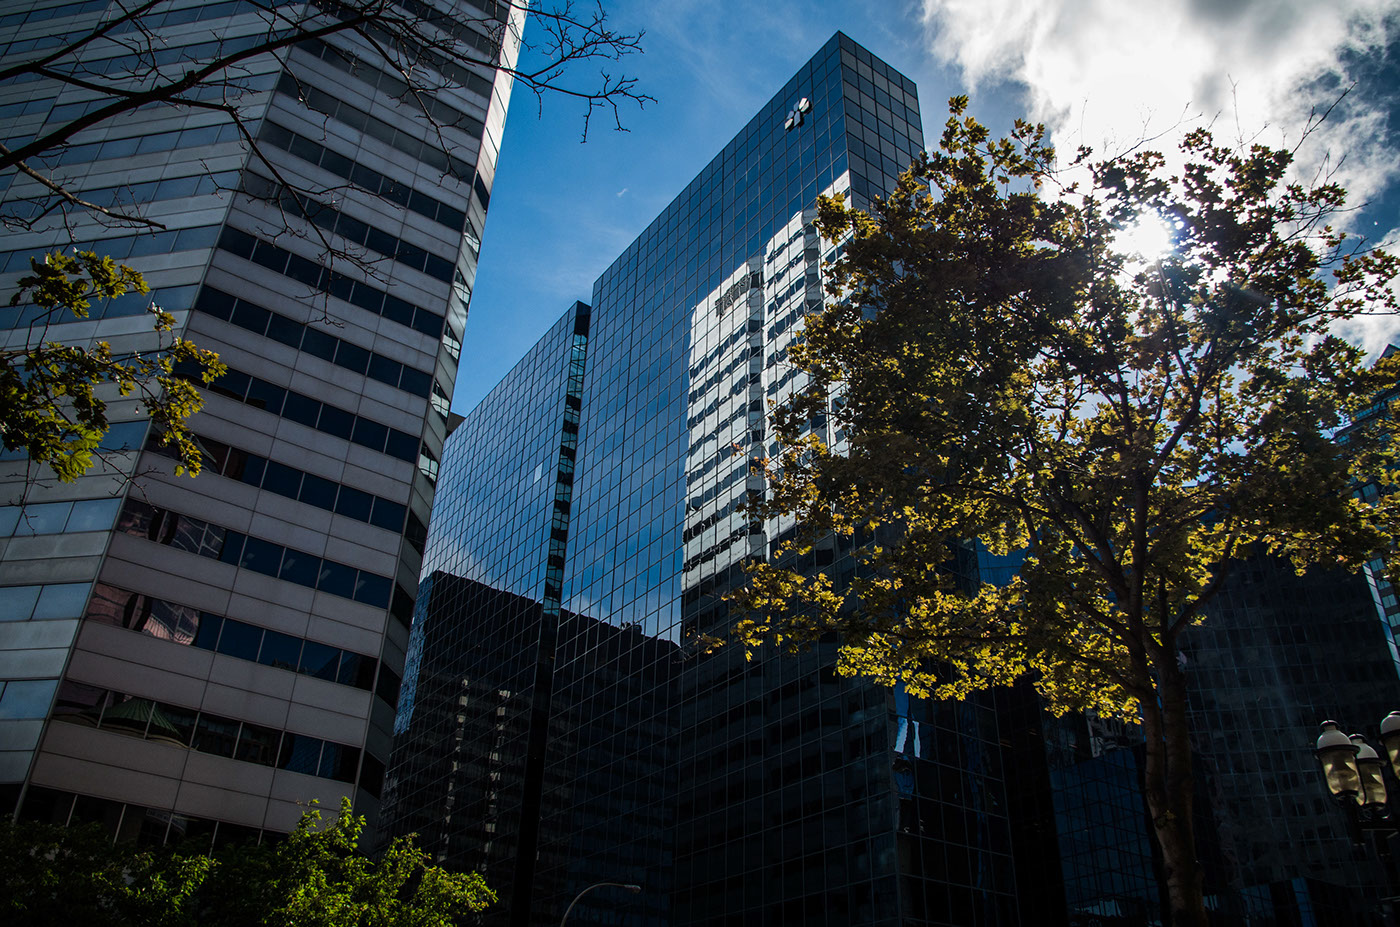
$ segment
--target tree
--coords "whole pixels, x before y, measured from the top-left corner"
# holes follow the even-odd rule
[[[6,923],[21,926],[66,923],[111,927],[251,927],[452,927],[468,915],[482,911],[497,898],[477,873],[453,874],[436,867],[408,838],[397,838],[377,861],[361,854],[358,844],[365,819],[353,815],[348,800],[344,800],[335,822],[320,830],[321,813],[313,807],[287,839],[271,843],[227,847],[211,854],[142,849],[113,842],[100,826],[66,828],[52,825],[0,823],[0,909]]]
[[[100,825],[65,827],[34,823],[17,824],[7,819],[0,821],[0,915],[6,923],[24,927],[58,924],[83,924],[89,927],[124,927],[135,924],[185,925],[195,921],[175,916],[207,875],[211,865],[208,857],[174,857],[139,851],[129,846],[114,846],[110,836]]]
[[[799,647],[833,630],[841,634],[839,670],[946,699],[1028,678],[1055,712],[1088,709],[1141,723],[1146,741],[1145,786],[1175,925],[1203,925],[1202,876],[1194,851],[1192,761],[1180,643],[1241,557],[1258,550],[1306,564],[1359,566],[1394,537],[1394,498],[1369,506],[1351,494],[1354,479],[1392,472],[1394,454],[1381,428],[1337,433],[1396,378],[1394,363],[1365,367],[1363,352],[1332,332],[1364,312],[1396,312],[1397,257],[1358,244],[1328,223],[1344,206],[1346,192],[1336,184],[1288,181],[1291,153],[1256,144],[1230,149],[1198,129],[1181,139],[1184,168],[1170,171],[1162,154],[1144,150],[1097,162],[1082,148],[1068,171],[1059,171],[1041,127],[1018,122],[1010,137],[994,141],[956,97],[937,150],[919,159],[868,216],[838,198],[821,201],[818,228],[845,251],[829,268],[829,305],[807,320],[805,342],[792,355],[811,383],[773,413],[782,454],[767,463],[768,495],[751,506],[755,517],[797,516],[799,527],[769,561],[750,564],[735,635],[747,646]],[[1018,577],[1001,587],[959,581],[948,566],[952,549],[974,541],[999,554],[1025,551]],[[857,577],[843,588],[801,563],[832,534],[880,541],[856,546]],[[1164,222],[1174,242],[1168,254],[1141,259],[1119,244],[1122,231],[1143,220]],[[850,449],[838,454],[810,432],[813,419],[829,415]]]
[[[49,195],[19,212],[7,211],[0,219],[10,226],[31,227],[54,212],[72,209],[142,226],[164,227],[126,208],[88,200],[44,168],[43,157],[61,150],[80,132],[106,125],[142,107],[164,106],[218,112],[234,123],[256,156],[255,136],[243,122],[238,99],[253,87],[256,65],[299,45],[309,46],[335,36],[355,37],[372,66],[397,76],[401,98],[433,126],[442,150],[451,146],[442,133],[455,117],[434,98],[441,89],[491,79],[480,76],[499,70],[538,97],[557,94],[582,103],[584,137],[598,110],[610,114],[617,129],[622,130],[622,105],[647,103],[653,99],[637,90],[635,78],[610,72],[609,64],[641,50],[641,35],[612,30],[601,4],[577,8],[571,0],[537,6],[505,0],[445,4],[443,9],[425,0],[322,0],[312,3],[248,0],[242,6],[262,22],[250,33],[172,49],[154,31],[171,16],[161,0],[141,0],[133,5],[115,4],[92,25],[58,35],[58,44],[11,52],[0,72],[0,87],[40,78],[96,98],[66,118],[50,119],[37,134],[0,147],[0,172],[15,170],[37,182]],[[522,46],[525,16],[535,19],[537,36],[531,66],[526,69],[498,61],[501,49]],[[600,65],[592,84],[580,83],[578,73],[582,64]],[[182,9],[183,22],[199,13]],[[348,51],[335,53],[354,63]]]
[[[179,337],[170,337],[175,316],[152,305],[154,343],[142,351],[114,352],[108,342],[100,341],[91,347],[46,341],[0,350],[0,436],[5,450],[24,450],[32,463],[47,464],[61,481],[74,481],[89,469],[108,429],[107,411],[110,394],[139,396],[139,410],[160,428],[162,444],[172,448],[180,463],[177,472],[199,473],[201,454],[184,424],[204,403],[191,379],[176,374],[177,365],[195,369],[206,386],[226,370],[216,354]],[[129,292],[145,293],[149,290],[138,272],[92,252],[79,252],[73,257],[51,252],[42,261],[31,259],[31,273],[21,278],[10,306],[31,305],[37,309],[36,328],[87,317],[92,301],[119,297]]]

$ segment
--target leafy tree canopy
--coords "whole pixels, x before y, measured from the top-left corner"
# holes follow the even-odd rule
[[[31,259],[31,273],[21,278],[10,306],[31,305],[39,310],[38,340],[0,350],[0,437],[6,450],[24,450],[32,461],[49,465],[60,480],[72,482],[88,470],[108,428],[108,402],[114,396],[137,396],[140,410],[163,432],[163,443],[175,450],[180,462],[177,472],[199,473],[200,453],[184,424],[203,404],[195,384],[176,374],[176,364],[199,370],[204,385],[226,372],[216,353],[199,349],[191,342],[171,335],[175,317],[152,305],[154,339],[147,350],[119,352],[102,340],[88,347],[43,339],[46,326],[88,317],[92,302],[149,290],[139,272],[89,251],[69,256],[54,251],[41,260]]]
[[[1140,701],[1153,698],[1153,670],[1219,586],[1231,560],[1254,546],[1307,563],[1357,564],[1389,544],[1391,506],[1361,504],[1349,491],[1354,474],[1385,472],[1391,456],[1382,443],[1358,433],[1342,441],[1336,431],[1394,380],[1391,363],[1367,369],[1362,351],[1331,333],[1336,324],[1366,312],[1395,310],[1396,257],[1359,248],[1327,222],[1344,204],[1345,191],[1330,183],[1307,188],[1285,180],[1291,153],[1254,145],[1240,151],[1218,145],[1207,130],[1193,131],[1180,142],[1188,166],[1173,173],[1160,153],[1144,151],[1098,163],[1083,149],[1074,163],[1090,179],[1062,186],[1042,128],[1019,122],[1011,136],[994,142],[957,97],[938,150],[919,160],[868,216],[838,198],[822,201],[818,226],[827,239],[846,242],[843,255],[829,267],[829,306],[807,320],[806,339],[791,355],[811,386],[775,411],[782,456],[769,462],[770,494],[756,515],[796,515],[803,528],[771,562],[754,564],[738,603],[752,610],[737,630],[745,643],[800,643],[833,629],[845,631],[842,667],[922,694],[954,697],[1031,674],[1050,705],[1136,718]],[[847,589],[798,566],[821,537],[883,527],[896,529],[896,542],[859,548],[860,574]],[[971,538],[997,553],[1027,552],[1018,577],[1006,586],[965,587],[945,567],[951,547]],[[1167,224],[1174,242],[1169,253],[1139,261],[1115,242],[1144,216]],[[838,454],[809,432],[808,422],[829,412],[849,448]]]
[[[890,195],[865,215],[838,198],[821,201],[818,227],[844,250],[828,269],[828,306],[807,320],[805,342],[789,355],[811,384],[773,412],[781,453],[767,463],[768,493],[749,507],[755,518],[799,525],[767,561],[750,563],[734,633],[745,646],[797,647],[840,631],[839,670],[946,699],[1029,678],[1052,710],[1090,709],[1143,723],[1145,794],[1162,858],[1173,925],[1205,925],[1201,873],[1194,849],[1192,755],[1180,642],[1241,556],[1256,550],[1307,564],[1357,567],[1376,553],[1394,550],[1396,495],[1368,505],[1351,492],[1358,479],[1394,482],[1390,416],[1361,413],[1395,385],[1398,360],[1367,367],[1363,352],[1334,333],[1365,312],[1396,312],[1397,257],[1356,243],[1329,223],[1346,204],[1340,185],[1289,180],[1292,153],[1257,144],[1221,146],[1206,129],[1184,135],[1181,170],[1147,149],[1096,162],[1085,148],[1062,173],[1040,127],[1019,121],[1010,136],[996,141],[956,97],[937,150],[917,160]],[[981,583],[950,568],[953,551],[975,544],[1025,558],[1010,583]],[[1128,254],[1121,233],[1143,220],[1165,223],[1174,242],[1161,256]],[[843,585],[813,567],[833,536],[854,548],[856,575]],[[825,418],[845,440],[833,451],[811,427]]]
[[[312,809],[287,839],[269,845],[228,847],[211,854],[143,850],[113,843],[100,826],[65,828],[40,824],[0,823],[0,917],[12,925],[82,924],[86,927],[254,927],[451,927],[497,899],[477,873],[455,874],[439,869],[407,837],[394,841],[377,862],[360,853],[358,842],[364,823],[344,800],[335,822],[320,830],[320,811]]]

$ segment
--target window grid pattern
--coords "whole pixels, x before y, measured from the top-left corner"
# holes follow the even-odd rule
[[[196,310],[284,344],[385,384],[423,398],[432,395],[432,374],[411,367],[332,335],[317,327],[296,321],[244,299],[239,299],[216,288],[204,286],[193,306]]]
[[[858,204],[887,189],[923,142],[913,84],[839,34],[722,151],[596,282],[566,525],[549,504],[555,449],[547,436],[558,417],[558,387],[531,389],[551,362],[558,378],[569,364],[566,315],[462,425],[448,442],[406,685],[386,809],[392,830],[431,830],[430,848],[512,884],[512,910],[487,915],[498,923],[555,923],[574,893],[595,880],[638,882],[646,889],[626,906],[629,924],[1009,925],[1017,922],[997,727],[988,705],[935,708],[829,672],[834,648],[824,645],[804,658],[746,660],[731,648],[705,656],[694,635],[728,625],[722,595],[739,580],[742,560],[774,537],[752,537],[734,505],[749,491],[748,457],[765,449],[767,389],[785,370],[765,360],[792,340],[819,282],[820,257],[803,217],[819,193],[845,188]],[[567,531],[561,607],[552,648],[544,594],[551,530]],[[537,802],[520,788],[529,744],[543,749],[545,773]],[[547,647],[553,650],[547,711],[530,683]],[[833,548],[819,567],[854,573],[852,551]],[[512,854],[537,840],[535,871],[523,875]],[[785,131],[784,118],[805,97],[813,104],[803,123]],[[584,899],[577,914],[605,920],[614,906]],[[462,775],[453,757],[481,757]]]
[[[251,763],[353,784],[361,768],[361,748],[230,718],[167,702],[162,702],[84,684],[68,678],[59,687],[53,719]],[[380,778],[377,771],[360,785],[373,794],[377,791],[371,788]]]
[[[392,582],[389,578],[235,531],[195,518],[152,506],[139,500],[128,498],[124,504],[117,526],[118,532],[145,539],[191,553],[376,607],[387,608],[390,604]]]

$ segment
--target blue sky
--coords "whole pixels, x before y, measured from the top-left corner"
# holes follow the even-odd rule
[[[927,137],[936,137],[950,94],[971,92],[974,113],[998,130],[1020,115],[1047,123],[1062,147],[1083,142],[1101,150],[1184,124],[1212,123],[1220,134],[1260,133],[1265,143],[1296,143],[1312,107],[1325,107],[1353,80],[1358,86],[1298,153],[1303,168],[1339,167],[1339,178],[1372,206],[1355,223],[1372,238],[1400,241],[1400,171],[1395,153],[1400,136],[1400,0],[1157,0],[1153,4],[1108,0],[764,0],[614,0],[605,4],[612,24],[622,31],[645,30],[645,54],[624,60],[620,69],[639,78],[639,89],[658,99],[643,110],[624,110],[625,134],[597,120],[583,144],[581,109],[569,100],[518,93],[512,99],[471,308],[453,408],[466,413],[476,404],[575,299],[588,300],[593,280],[782,84],[839,28],[917,82]],[[1372,349],[1396,333],[1389,318],[1353,332]]]

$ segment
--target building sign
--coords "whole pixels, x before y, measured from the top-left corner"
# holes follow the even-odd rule
[[[787,115],[785,122],[785,130],[789,131],[803,123],[805,114],[811,111],[811,101],[804,96]]]

